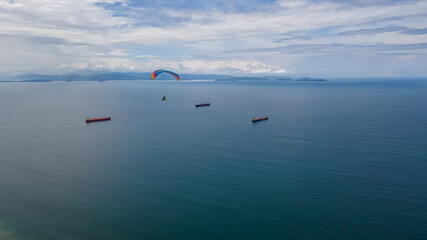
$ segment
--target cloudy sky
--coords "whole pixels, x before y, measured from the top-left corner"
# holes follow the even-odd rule
[[[182,73],[209,73],[243,75],[266,74],[289,74],[319,77],[427,77],[427,0],[329,0],[117,0],[0,0],[0,74],[40,73],[45,74],[63,74],[81,70],[150,72],[158,68],[165,68]]]

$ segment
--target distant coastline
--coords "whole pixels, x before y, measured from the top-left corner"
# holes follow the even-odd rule
[[[131,72],[124,73],[116,72],[110,72],[108,73],[104,73],[88,75],[71,74],[57,75],[26,74],[11,77],[6,80],[0,80],[0,82],[43,82],[64,81],[68,82],[79,81],[95,81],[102,82],[106,81],[131,80],[151,80],[151,73],[147,72],[143,73]],[[180,74],[182,80],[204,80],[227,81],[308,81],[323,82],[328,80],[318,78],[304,77],[276,76],[239,76],[227,75],[205,74]],[[173,80],[169,75],[161,75],[155,80]]]

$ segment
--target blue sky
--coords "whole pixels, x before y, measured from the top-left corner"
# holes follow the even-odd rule
[[[0,0],[0,74],[40,73],[45,74],[62,74],[88,70],[99,71],[128,71],[149,72],[159,68],[166,68],[182,73],[250,75],[292,75],[322,77],[426,77],[427,71],[427,1],[359,0],[354,1],[288,0],[150,0],[107,0],[103,1],[91,0]]]

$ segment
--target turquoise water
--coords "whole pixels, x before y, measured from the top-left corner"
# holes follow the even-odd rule
[[[427,81],[394,81],[342,82],[338,81],[311,83],[285,82],[93,82],[0,83],[0,239],[26,240],[33,239],[265,239],[427,239]],[[85,118],[109,115],[112,121],[86,124]],[[268,115],[270,120],[253,124],[250,118]],[[211,107],[195,108],[194,103],[211,101]],[[165,93],[167,102],[160,101]]]

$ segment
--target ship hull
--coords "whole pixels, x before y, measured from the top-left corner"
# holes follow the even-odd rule
[[[252,122],[257,122],[261,121],[268,120],[268,117],[262,117],[258,118],[254,118],[253,117]]]
[[[86,119],[86,123],[96,122],[103,121],[107,121],[111,120],[111,117],[104,117],[102,118],[98,118]]]
[[[195,107],[199,107],[210,106],[210,103],[206,103],[202,104],[196,104]]]

